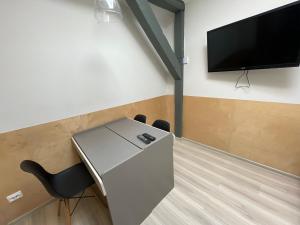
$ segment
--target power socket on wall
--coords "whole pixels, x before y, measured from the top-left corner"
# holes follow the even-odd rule
[[[182,58],[182,64],[184,64],[185,65],[190,63],[190,58],[187,56],[186,56]]]
[[[23,195],[22,191],[18,191],[6,197],[9,203],[11,203],[23,197]]]

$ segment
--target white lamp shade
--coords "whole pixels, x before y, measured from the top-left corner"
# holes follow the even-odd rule
[[[95,0],[95,16],[97,21],[107,23],[116,22],[120,21],[123,17],[121,8],[119,3],[118,0]]]

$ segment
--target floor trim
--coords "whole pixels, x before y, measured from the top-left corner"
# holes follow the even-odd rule
[[[300,176],[295,175],[269,166],[253,161],[239,156],[233,154],[217,148],[203,144],[199,142],[183,137],[182,138],[178,138],[176,139],[180,139],[192,142],[192,143],[197,144],[204,147],[209,149],[210,150],[225,154],[232,157],[242,160],[254,165],[261,167],[265,169],[267,169],[275,173],[279,173],[279,174],[283,175],[300,180]]]
[[[9,222],[8,223],[7,225],[11,225],[9,224],[15,223],[27,216],[31,214],[35,211],[41,208],[46,206],[46,205],[50,204],[58,199],[52,198],[51,199],[46,201],[46,202],[41,204],[29,211],[16,218]]]

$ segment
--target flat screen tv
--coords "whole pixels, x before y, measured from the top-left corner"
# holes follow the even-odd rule
[[[240,21],[212,30],[207,32],[208,72],[245,70],[273,68],[290,67],[294,67],[299,66],[300,62],[300,1],[287,5]]]

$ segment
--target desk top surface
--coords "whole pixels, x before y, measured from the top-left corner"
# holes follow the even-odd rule
[[[167,136],[171,134],[170,133],[159,129],[148,125],[143,123],[128,119],[122,119],[120,120],[114,121],[105,125],[108,128],[136,146],[142,149],[144,149],[148,147],[154,143]],[[143,134],[143,133],[147,133],[155,137],[157,139],[154,141],[150,143],[152,144],[146,144],[137,138],[137,136]]]
[[[99,127],[74,135],[75,142],[76,141],[80,148],[99,175],[102,176],[106,172],[125,161],[137,154],[142,150],[128,142],[123,140],[124,139],[105,127]]]
[[[152,144],[147,145],[140,141],[136,136],[144,133],[148,133],[157,138],[153,143],[170,134],[169,133],[136,121],[124,118],[124,119],[119,120],[75,134],[73,137],[82,152],[86,157],[100,176],[129,159],[140,153],[144,149]]]

